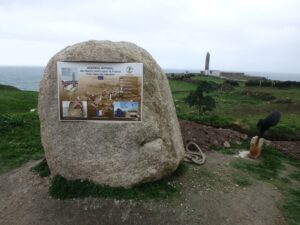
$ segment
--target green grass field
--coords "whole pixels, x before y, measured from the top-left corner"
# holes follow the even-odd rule
[[[30,112],[31,109],[37,109],[37,101],[38,93],[30,91],[22,91],[2,85],[0,85],[0,136],[1,134],[0,143],[0,172],[4,172],[19,166],[32,159],[39,159],[43,157],[43,150],[40,139],[39,119],[38,118],[37,112]]]
[[[271,112],[278,109],[282,114],[281,120],[277,127],[272,128],[267,134],[267,136],[275,139],[294,140],[299,140],[300,128],[300,88],[287,88],[257,87],[245,87],[244,82],[239,82],[240,87],[235,87],[234,90],[226,91],[222,91],[221,88],[210,93],[209,93],[216,101],[216,108],[212,111],[205,113],[204,115],[198,116],[196,108],[190,108],[184,101],[185,98],[189,93],[197,88],[197,83],[192,83],[191,81],[169,80],[170,85],[174,100],[177,112],[178,118],[193,120],[206,123],[217,126],[220,125],[224,126],[225,125],[229,126],[233,124],[240,126],[243,130],[252,135],[256,134],[256,124],[258,120],[265,117]],[[193,78],[194,81],[203,80],[213,82],[220,84],[224,82],[222,79],[214,77],[200,75]],[[274,98],[273,100],[268,100],[269,97]],[[290,102],[286,102],[287,97]]]

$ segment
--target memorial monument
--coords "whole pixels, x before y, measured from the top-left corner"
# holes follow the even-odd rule
[[[53,56],[46,67],[43,79],[40,84],[39,101],[38,107],[41,126],[41,136],[45,154],[52,176],[58,174],[70,180],[79,179],[86,179],[96,183],[116,187],[128,187],[151,181],[158,180],[171,174],[178,166],[184,155],[184,148],[177,118],[167,78],[158,65],[148,52],[134,44],[126,42],[94,41],[88,41],[67,47]]]

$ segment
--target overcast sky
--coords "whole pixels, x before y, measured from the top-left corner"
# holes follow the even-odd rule
[[[211,69],[246,71],[300,72],[300,0],[294,0],[145,0],[109,0],[105,1],[97,0],[72,0],[68,1],[58,0],[45,1],[41,0],[0,0],[0,65],[45,65],[54,54],[68,45],[92,39],[100,40],[127,41],[133,42],[146,49],[163,68],[194,69],[203,69],[205,55],[208,50],[211,54]]]

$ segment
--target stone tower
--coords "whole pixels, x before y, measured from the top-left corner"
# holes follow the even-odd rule
[[[205,66],[205,71],[208,71],[209,69],[210,58],[210,54],[208,51],[206,55]]]

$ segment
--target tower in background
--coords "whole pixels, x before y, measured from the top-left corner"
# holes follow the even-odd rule
[[[205,75],[208,75],[209,73],[209,68],[210,58],[210,54],[211,53],[207,52],[205,62],[205,70],[204,71]]]
[[[205,70],[209,70],[210,57],[210,53],[208,51],[206,55],[205,66]]]

